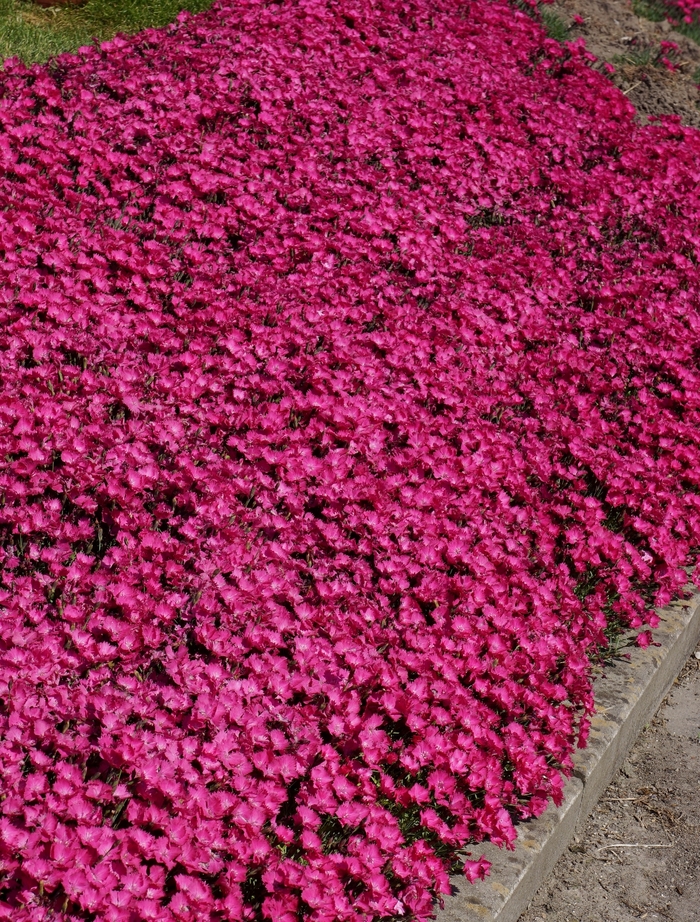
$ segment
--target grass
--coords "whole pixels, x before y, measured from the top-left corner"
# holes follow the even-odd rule
[[[192,12],[199,12],[211,6],[212,0],[89,0],[85,6],[78,8],[42,8],[26,0],[0,0],[0,56],[3,60],[17,56],[28,64],[45,61],[60,52],[73,51],[84,45],[107,40],[119,32],[133,33],[145,28],[163,26],[173,21],[181,10],[186,9]]]
[[[619,65],[631,65],[635,67],[643,67],[656,66],[657,62],[658,54],[652,47],[642,48],[636,50],[630,50],[627,54],[615,56],[613,62]]]
[[[668,15],[667,8],[661,3],[656,0],[632,0],[632,8],[634,13],[641,18],[656,22],[664,21]]]
[[[560,42],[566,41],[569,36],[569,27],[563,19],[556,12],[551,10],[546,7],[541,7],[540,12],[542,24],[547,34],[550,38]]]

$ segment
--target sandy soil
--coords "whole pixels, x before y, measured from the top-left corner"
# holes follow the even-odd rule
[[[653,922],[700,922],[700,658],[692,656],[651,724],[643,731],[624,765],[587,822],[585,829],[572,843],[519,922],[631,922],[642,919]]]
[[[650,115],[675,114],[680,116],[684,124],[700,127],[700,92],[697,86],[700,81],[700,47],[689,38],[674,31],[669,22],[653,22],[634,13],[631,0],[557,0],[550,8],[570,27],[568,39],[583,37],[589,50],[599,58],[598,68],[606,61],[616,68],[611,78],[631,100],[644,122]],[[670,58],[678,69],[671,73],[661,62],[661,42],[671,41],[679,46],[678,53],[671,53]],[[576,14],[584,19],[583,25],[573,22]],[[640,5],[655,0],[634,0]]]

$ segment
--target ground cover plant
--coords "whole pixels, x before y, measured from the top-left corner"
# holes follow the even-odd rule
[[[515,823],[557,798],[592,709],[590,663],[612,627],[634,629],[649,643],[650,608],[681,590],[699,531],[698,363],[699,135],[671,118],[640,128],[628,100],[589,64],[583,45],[554,43],[530,15],[501,3],[443,0],[236,0],[170,26],[29,69],[10,61],[0,90],[0,457],[0,731],[0,917],[14,920],[337,920],[428,917],[458,848],[468,844],[467,876],[484,874],[479,842],[512,843]]]
[[[86,0],[61,0],[55,3],[46,0],[0,0],[0,59],[18,56],[26,63],[45,61],[51,56],[67,51],[73,51],[96,40],[101,41],[113,38],[119,32],[136,32],[147,27],[164,26],[171,22],[182,8],[196,13],[210,6],[212,0]]]

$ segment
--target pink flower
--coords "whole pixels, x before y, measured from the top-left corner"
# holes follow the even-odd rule
[[[657,608],[683,592],[700,530],[698,315],[699,134],[670,116],[640,127],[629,100],[597,69],[581,38],[560,46],[514,5],[476,0],[465,19],[451,0],[416,0],[408,23],[403,5],[383,0],[311,4],[221,0],[210,11],[30,68],[7,61],[2,76],[0,321],[0,651],[0,845],[5,919],[21,905],[64,922],[84,910],[100,922],[248,919],[259,912],[290,922],[304,909],[311,922],[355,922],[402,914],[424,922],[450,884],[443,854],[485,841],[513,845],[515,824],[560,801],[575,747],[585,742],[594,708],[590,664],[606,645],[611,621],[651,644]],[[476,850],[464,871],[474,881],[489,869]],[[662,43],[658,63],[676,67],[674,43]],[[697,0],[683,0],[678,15],[696,16]]]

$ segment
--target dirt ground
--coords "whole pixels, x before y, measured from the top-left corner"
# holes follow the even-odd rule
[[[614,65],[615,71],[611,78],[634,104],[643,123],[650,115],[675,114],[680,116],[684,124],[700,127],[700,47],[696,42],[674,30],[668,21],[654,21],[636,14],[633,9],[646,10],[648,15],[660,15],[656,0],[557,0],[554,4],[543,9],[552,11],[569,29],[566,40],[584,37],[588,49],[600,59],[595,66],[600,69],[605,62]],[[671,51],[665,56],[678,68],[672,72],[660,61],[664,53],[660,42],[675,42],[678,46],[678,52]],[[585,21],[581,24],[574,21],[576,15]]]
[[[519,922],[631,922],[642,919],[653,922],[700,922],[700,652],[690,659],[654,719],[642,733],[626,761],[589,818],[584,830],[571,844]]]

